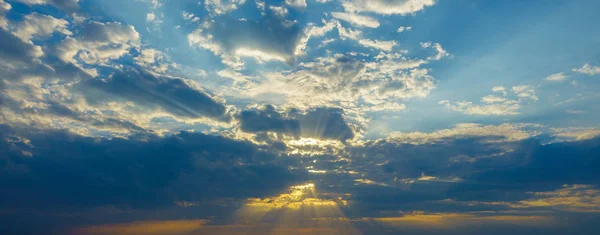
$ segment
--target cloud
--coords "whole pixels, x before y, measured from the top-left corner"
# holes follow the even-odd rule
[[[402,33],[400,32],[409,31],[413,28],[410,26],[400,26],[397,30],[397,32]]]
[[[306,0],[285,0],[285,3],[290,6],[298,8],[305,8],[307,5]]]
[[[428,70],[417,68],[427,61],[404,58],[401,54],[389,53],[391,54],[382,53],[373,61],[369,62],[360,60],[351,55],[335,54],[329,57],[321,57],[312,62],[301,63],[299,71],[287,72],[271,72],[262,74],[264,79],[253,82],[250,86],[238,88],[246,95],[257,98],[266,97],[272,94],[284,95],[286,103],[302,107],[330,106],[343,108],[347,110],[358,109],[371,109],[375,111],[382,111],[387,108],[394,110],[402,109],[402,104],[397,104],[400,100],[426,96],[434,86],[433,78],[428,74]]]
[[[566,138],[569,140],[577,140],[575,141],[587,140],[595,138],[599,136],[600,136],[600,130],[594,129],[587,129],[573,128],[575,129],[560,130],[554,135],[557,137],[561,137]]]
[[[441,44],[437,43],[427,42],[421,42],[420,44],[422,48],[432,48],[435,50],[436,54],[435,56],[428,57],[428,60],[439,60],[444,57],[450,56],[450,55],[446,50],[442,48]]]
[[[221,103],[215,100],[209,95],[190,82],[179,78],[169,78],[150,74],[146,72],[131,68],[127,68],[114,73],[105,79],[101,80],[88,80],[79,86],[79,90],[86,95],[86,99],[91,103],[95,103],[116,98],[124,99],[126,101],[132,101],[143,106],[153,108],[159,108],[174,115],[189,118],[209,117],[217,120],[228,121],[229,119],[226,112],[226,107]],[[107,96],[106,94],[114,95],[116,97]]]
[[[251,57],[261,61],[280,61],[290,63],[294,62],[297,55],[297,48],[304,37],[304,32],[298,25],[288,25],[278,17],[268,13],[267,15],[258,20],[254,20],[240,21],[236,19],[225,18],[215,23],[206,22],[199,28],[188,35],[189,46],[207,49],[217,55],[222,57],[224,64],[236,69],[241,69],[244,64],[241,60],[241,57]]]
[[[197,231],[210,221],[204,220],[172,220],[170,221],[136,221],[131,223],[127,223],[104,225],[97,225],[72,229],[71,232],[75,234],[88,235],[110,235],[114,234],[135,235],[165,235],[186,234]]]
[[[278,163],[274,155],[260,150],[258,146],[217,136],[185,132],[163,137],[151,135],[135,135],[128,138],[117,138],[109,139],[84,137],[74,134],[61,131],[12,128],[0,123],[0,160],[4,163],[0,168],[2,178],[0,190],[3,196],[2,207],[21,210],[32,209],[40,209],[57,212],[68,211],[64,208],[77,208],[81,209],[113,206],[123,208],[158,208],[175,204],[176,201],[196,201],[219,197],[262,197],[281,190],[301,176],[287,169],[287,165]]]
[[[78,4],[79,0],[17,0],[17,1],[30,5],[52,5],[64,11],[69,12],[73,12],[79,8]]]
[[[351,13],[339,12],[332,12],[331,15],[335,18],[352,24],[353,25],[358,26],[362,26],[372,28],[376,28],[380,26],[378,20],[372,17],[355,14]]]
[[[600,191],[591,185],[563,185],[563,187],[553,191],[537,192],[529,192],[533,195],[529,199],[518,201],[520,202],[512,204],[509,206],[516,208],[550,208],[569,211],[580,212],[600,212]]]
[[[129,53],[130,49],[138,48],[140,45],[140,36],[133,26],[128,25],[124,25],[118,22],[111,22],[105,23],[93,21],[83,22],[75,37],[66,37],[55,49],[58,57],[65,62],[70,62],[74,64],[81,62],[87,64],[105,64],[112,60],[117,59]]]
[[[246,0],[205,0],[204,3],[206,10],[217,15],[226,14],[233,11],[237,10],[239,6],[245,4]]]
[[[593,76],[597,74],[600,74],[600,67],[596,66],[593,66],[588,63],[586,63],[580,68],[575,68],[571,70],[574,72],[575,72],[588,75],[591,76]]]
[[[280,6],[269,6],[269,9],[277,16],[283,18],[285,18],[288,14],[289,13],[287,8]]]
[[[25,66],[29,66],[36,63],[39,58],[44,55],[41,47],[33,44],[31,41],[25,41],[18,37],[19,36],[2,28],[0,28],[0,39],[4,42],[0,44],[0,59],[3,65],[0,65],[0,67],[8,66],[13,68],[18,65]]]
[[[435,5],[435,0],[348,0],[342,2],[344,9],[349,12],[371,12],[379,14],[386,15],[398,14],[403,15],[415,13],[424,9],[426,7]]]
[[[550,184],[559,186],[565,184],[595,184],[600,177],[599,173],[592,170],[598,168],[598,158],[595,153],[599,150],[599,138],[594,138],[572,142],[560,142],[548,144],[530,143],[525,142],[522,146],[511,154],[521,154],[522,162],[513,164],[509,167],[496,167],[493,169],[472,175],[469,179],[490,184],[507,184],[506,187],[527,189],[529,187],[530,192],[532,187],[542,187]]]
[[[34,37],[46,37],[52,35],[55,31],[64,35],[73,35],[67,28],[69,26],[69,22],[63,19],[57,19],[51,16],[41,14],[34,12],[34,13],[24,16],[24,20],[18,24],[17,28],[15,33],[26,42]]]
[[[564,81],[564,80],[569,77],[565,75],[564,72],[560,72],[562,73],[557,73],[550,75],[549,76],[545,78],[545,80],[550,81]]]
[[[169,67],[169,65],[166,60],[167,60],[167,56],[162,52],[152,48],[144,48],[146,49],[141,49],[140,54],[133,59],[137,64],[146,68],[153,72],[158,73],[163,73],[167,71]]]
[[[10,11],[12,8],[12,6],[8,3],[4,2],[4,0],[0,0],[0,28],[2,28],[6,29],[8,25],[8,22],[5,16],[6,12]]]
[[[342,110],[333,108],[316,108],[303,112],[294,109],[282,114],[276,111],[273,106],[267,105],[260,109],[252,110],[246,110],[241,112],[240,116],[241,130],[248,132],[272,132],[286,134],[292,136],[305,137],[323,139],[331,139],[345,141],[354,138],[354,132],[344,119]]]
[[[464,124],[459,124],[450,129],[444,129],[429,133],[418,132],[406,133],[389,133],[386,139],[388,142],[418,144],[422,144],[440,142],[446,141],[447,139],[464,138],[471,138],[476,137],[489,140],[486,141],[496,142],[509,141],[519,141],[539,135],[540,133],[536,131],[529,131],[523,130],[524,127],[528,127],[530,125],[522,124],[484,125],[472,123],[466,123]]]
[[[501,93],[501,96],[493,95],[484,96],[480,99],[483,104],[474,104],[473,102],[465,101],[460,101],[452,103],[448,100],[443,100],[438,103],[441,104],[453,111],[460,112],[471,115],[518,115],[522,104],[528,101],[537,101],[538,98],[533,87],[525,85],[521,86],[515,86],[511,88],[512,94],[513,97],[507,97],[507,93],[505,87],[495,87],[491,90],[496,93]]]
[[[392,40],[388,41],[382,40],[374,40],[363,38],[362,31],[350,29],[343,27],[340,23],[336,21],[336,23],[339,35],[342,40],[350,39],[356,41],[361,45],[366,47],[375,48],[379,50],[390,52],[398,43]]]

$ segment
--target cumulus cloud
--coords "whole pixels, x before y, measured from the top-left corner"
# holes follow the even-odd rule
[[[332,12],[331,15],[335,18],[349,23],[356,26],[362,26],[372,28],[376,28],[380,26],[380,25],[377,19],[372,17],[351,13],[341,12]]]
[[[137,64],[146,68],[153,72],[158,73],[162,73],[166,72],[169,66],[166,60],[166,55],[162,52],[152,48],[144,48],[146,49],[141,49],[140,54],[133,59]]]
[[[285,3],[290,6],[298,8],[305,8],[307,5],[306,0],[285,0]]]
[[[223,63],[229,66],[240,70],[244,63],[241,61],[241,57],[251,57],[261,61],[269,61],[273,60],[291,63],[295,60],[297,48],[304,36],[303,30],[298,25],[288,25],[278,17],[271,14],[269,14],[259,20],[253,20],[241,21],[234,19],[225,19],[217,24],[205,22],[202,26],[191,33],[187,38],[190,46],[204,48],[223,58]]]
[[[427,61],[419,60],[410,60],[398,54],[382,54],[376,61],[366,62],[359,60],[350,55],[336,54],[330,57],[319,58],[315,61],[300,64],[303,69],[293,72],[278,72],[264,73],[265,80],[256,81],[254,85],[240,89],[247,95],[258,98],[270,94],[279,94],[284,96],[288,102],[301,107],[324,106],[333,106],[353,109],[362,105],[366,108],[376,106],[380,108],[386,107],[396,109],[401,106],[391,104],[399,100],[426,96],[434,86],[433,78],[429,75],[427,70],[418,68]]]
[[[248,132],[272,132],[285,134],[293,136],[314,138],[323,139],[331,139],[344,141],[354,138],[354,134],[352,128],[348,125],[344,119],[342,110],[333,108],[317,108],[302,112],[300,110],[292,109],[282,114],[275,110],[274,106],[268,105],[259,109],[242,111],[240,115],[241,130]]]
[[[460,112],[471,115],[515,115],[519,114],[519,109],[521,108],[521,104],[531,101],[537,101],[538,98],[533,87],[525,85],[520,86],[515,86],[511,88],[511,96],[507,96],[506,88],[502,87],[495,87],[492,89],[495,93],[499,93],[502,95],[489,95],[481,98],[481,104],[475,104],[469,101],[463,101],[451,102],[448,100],[443,100],[438,103],[441,104],[453,111]]]
[[[347,0],[342,2],[344,9],[349,12],[371,12],[379,14],[386,15],[398,14],[403,15],[415,13],[424,9],[426,7],[435,5],[435,0]]]
[[[4,42],[0,44],[0,61],[2,61],[2,65],[0,67],[8,66],[9,68],[18,65],[28,65],[33,64],[39,58],[44,55],[41,47],[33,44],[31,41],[24,41],[17,35],[2,28],[0,28],[0,39]]]
[[[118,22],[111,22],[105,23],[93,21],[89,21],[82,24],[77,34],[72,37],[65,38],[56,48],[57,55],[61,60],[75,64],[79,64],[80,61],[86,64],[105,64],[112,60],[117,59],[128,54],[130,49],[137,48],[140,46],[140,36],[133,26],[129,25],[125,25]]]
[[[289,13],[287,8],[280,6],[269,6],[269,9],[277,16],[283,18],[285,18],[288,14]]]
[[[51,16],[41,14],[34,12],[34,13],[24,16],[24,20],[18,24],[17,28],[15,33],[26,42],[34,37],[45,37],[49,36],[55,32],[60,33],[64,35],[73,35],[67,28],[69,26],[69,22],[63,19],[57,19]]]
[[[571,70],[574,72],[575,72],[591,76],[593,76],[597,74],[600,74],[600,67],[596,66],[593,66],[588,63],[586,63],[580,68],[575,68]]]

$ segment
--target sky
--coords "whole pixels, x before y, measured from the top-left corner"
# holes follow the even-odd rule
[[[598,234],[600,217],[600,45],[599,16],[600,1],[371,0],[0,0],[0,234],[146,235],[259,234]]]

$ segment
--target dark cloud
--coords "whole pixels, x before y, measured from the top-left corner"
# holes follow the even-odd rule
[[[298,120],[289,119],[285,118],[279,113],[275,109],[272,105],[265,105],[262,109],[256,110],[250,110],[242,111],[240,115],[241,129],[246,132],[275,132],[288,134],[295,135],[299,135],[300,124]]]
[[[84,137],[61,131],[41,131],[14,129],[6,125],[0,125],[0,153],[1,197],[0,208],[30,208],[42,210],[65,210],[69,208],[85,208],[103,206],[110,206],[144,208],[172,205],[179,200],[197,201],[218,197],[235,197],[262,196],[275,192],[296,180],[298,176],[289,170],[286,165],[279,165],[275,155],[263,151],[257,146],[250,143],[231,140],[226,138],[195,133],[182,132],[176,135],[165,137],[149,135],[138,135],[127,138],[100,139]]]
[[[296,22],[285,20],[275,15],[271,11],[267,11],[265,15],[257,20],[248,19],[242,21],[227,15],[216,17],[211,25],[194,32],[188,38],[190,43],[195,44],[197,37],[211,38],[219,47],[222,53],[229,54],[235,54],[238,49],[242,48],[250,50],[254,50],[281,58],[292,65],[295,60],[297,46],[301,43],[305,33],[301,26]]]
[[[0,28],[0,62],[3,64],[0,66],[4,66],[27,65],[32,64],[38,58],[43,55],[41,47],[35,45],[30,42],[26,42],[22,40],[14,34],[10,32],[5,30],[4,28]]]
[[[309,110],[304,113],[294,109],[289,110],[283,114],[278,113],[273,106],[267,105],[259,109],[242,111],[240,115],[241,130],[248,132],[273,132],[296,136],[317,138],[324,139],[333,139],[343,141],[354,138],[354,133],[352,129],[344,119],[342,110],[334,108],[317,108]]]
[[[593,184],[600,185],[600,166],[600,138],[580,141],[551,143],[543,145],[534,140],[522,143],[519,150],[515,154],[519,154],[524,161],[520,164],[515,164],[509,167],[499,167],[472,175],[469,178],[479,182],[486,182],[492,184],[512,185],[512,187],[524,188],[541,187],[550,185],[573,184]]]
[[[86,95],[86,99],[91,103],[95,103],[106,100],[117,99],[122,99],[135,102],[146,107],[159,108],[178,116],[191,118],[208,117],[219,120],[228,121],[225,105],[215,100],[208,94],[190,85],[184,80],[176,78],[169,78],[157,76],[132,68],[128,68],[123,70],[115,72],[106,79],[93,79],[83,82],[79,87],[80,91]]]

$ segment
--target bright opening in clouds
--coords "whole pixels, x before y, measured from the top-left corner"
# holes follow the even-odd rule
[[[599,1],[347,0],[0,0],[0,235],[58,234],[93,235],[108,234],[180,235],[209,234],[598,234],[600,230],[600,91],[600,60]]]

